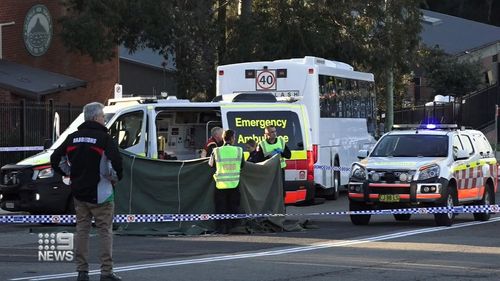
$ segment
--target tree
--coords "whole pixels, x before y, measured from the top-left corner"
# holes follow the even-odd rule
[[[460,61],[455,57],[447,55],[441,49],[422,49],[421,62],[422,69],[423,69],[429,86],[433,89],[435,94],[459,96],[462,96],[478,89],[481,83],[481,64],[477,61]]]
[[[379,94],[393,86],[386,87],[386,78],[391,74],[396,93],[400,93],[410,69],[416,48],[419,44],[420,14],[417,1],[411,0],[364,1],[330,0],[251,0],[229,1],[216,0],[206,1],[184,0],[161,1],[145,0],[65,0],[68,6],[68,15],[62,19],[63,27],[62,35],[68,48],[90,55],[97,60],[109,58],[118,43],[132,50],[146,47],[165,52],[173,48],[176,54],[180,97],[191,97],[200,91],[212,97],[214,92],[215,65],[260,60],[272,60],[310,55],[349,63],[357,69],[374,73]]]
[[[379,82],[377,83],[378,93],[378,99],[385,108],[386,118],[386,128],[390,128],[393,122],[394,94],[396,91],[397,101],[400,101],[402,96],[405,91],[405,85],[407,82],[406,75],[411,72],[411,69],[415,62],[416,54],[419,44],[419,34],[421,29],[420,22],[421,13],[419,9],[417,1],[405,0],[399,1],[387,0],[385,1],[374,1],[371,5],[367,5],[363,14],[366,18],[368,34],[364,44],[363,52],[368,58],[365,63],[372,71]],[[385,92],[385,96],[381,95]]]
[[[216,33],[213,15],[214,1],[200,1],[178,0],[166,1],[144,0],[65,0],[68,14],[60,19],[63,27],[61,35],[66,46],[71,50],[90,55],[96,61],[102,61],[114,57],[116,46],[122,44],[133,52],[142,48],[151,48],[166,56],[168,51],[173,50],[176,55],[178,93],[180,97],[192,97],[200,92],[205,93],[213,90],[216,41]]]

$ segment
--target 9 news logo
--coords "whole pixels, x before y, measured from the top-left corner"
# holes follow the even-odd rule
[[[73,261],[74,257],[73,249],[74,247],[74,234],[72,233],[60,232],[62,233],[39,233],[38,236],[38,260],[41,261]]]

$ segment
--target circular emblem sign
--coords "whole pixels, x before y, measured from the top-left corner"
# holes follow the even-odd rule
[[[25,45],[30,54],[34,56],[40,56],[44,54],[49,47],[51,41],[52,35],[52,24],[51,17],[49,11],[46,6],[42,5],[34,5],[28,12],[26,16],[23,28],[23,32]]]

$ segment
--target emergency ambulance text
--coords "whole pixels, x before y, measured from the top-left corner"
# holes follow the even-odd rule
[[[286,119],[279,120],[253,119],[244,119],[240,117],[235,118],[236,123],[236,127],[258,127],[262,129],[263,129],[268,126],[272,126],[282,128],[286,128],[287,123]]]
[[[241,134],[239,134],[237,142],[238,144],[242,144],[246,143],[249,139],[252,139],[256,141],[256,143],[258,143],[265,140],[265,136],[261,135],[263,136],[253,134],[250,136],[245,136]],[[286,135],[281,136],[287,144],[288,143],[289,137]]]

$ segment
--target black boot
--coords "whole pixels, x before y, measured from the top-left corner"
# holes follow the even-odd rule
[[[79,271],[78,274],[77,281],[89,281],[89,276],[87,271]]]
[[[123,279],[114,273],[112,273],[108,275],[102,275],[101,273],[100,281],[120,281]]]

